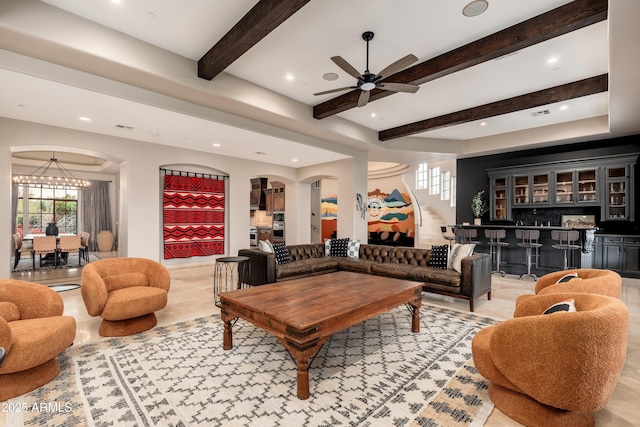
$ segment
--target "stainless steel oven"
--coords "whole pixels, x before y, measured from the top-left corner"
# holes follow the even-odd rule
[[[285,234],[284,225],[280,224],[276,224],[274,221],[272,232],[273,239],[274,243],[284,243],[285,241]]]
[[[258,246],[258,236],[257,227],[254,226],[250,226],[250,245],[253,246]]]

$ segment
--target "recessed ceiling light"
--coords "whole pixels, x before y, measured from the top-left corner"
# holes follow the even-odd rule
[[[121,3],[121,0],[111,0],[112,3],[119,4]]]
[[[87,117],[80,117],[78,118],[82,121],[89,122],[91,121],[91,118]]]
[[[376,113],[374,112],[375,113],[371,113],[371,117],[374,118],[376,117]]]
[[[563,105],[559,107],[559,110],[566,110],[570,107],[567,105]]]
[[[294,76],[292,74],[288,74],[285,76],[286,80],[290,81],[294,80]]]
[[[486,11],[489,5],[486,0],[474,0],[465,6],[462,11],[463,15],[469,17],[474,17],[479,15]]]
[[[547,64],[554,64],[558,62],[559,60],[559,58],[557,57],[551,57],[547,60]]]
[[[338,79],[339,78],[338,74],[331,72],[330,73],[326,73],[323,75],[323,79],[327,81],[334,81]]]
[[[215,147],[219,147],[222,145],[218,143],[213,143],[213,146]]]
[[[486,122],[482,122],[481,121],[480,126],[485,126],[488,124]]]
[[[294,158],[290,161],[294,162],[298,162],[298,159],[296,158]]]

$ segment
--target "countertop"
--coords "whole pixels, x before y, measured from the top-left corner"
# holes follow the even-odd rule
[[[451,225],[448,227],[457,228],[483,228],[506,229],[522,229],[545,230],[598,230],[598,227],[580,227],[576,228],[556,226],[552,226],[540,225],[536,226],[526,225],[522,225],[518,226],[514,225],[497,225],[485,224],[479,225],[469,224],[467,225],[457,224],[455,225]]]

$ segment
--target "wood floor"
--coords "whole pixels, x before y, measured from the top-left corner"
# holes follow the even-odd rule
[[[640,410],[636,404],[640,399],[640,280],[624,278],[622,296],[630,311],[630,322],[629,341],[626,365],[613,395],[606,407],[596,413],[596,425],[615,427],[636,426],[640,417]],[[172,279],[168,306],[157,314],[159,324],[166,324],[220,312],[214,304],[213,285],[213,265],[170,269]],[[529,280],[518,280],[516,276],[508,276],[504,278],[494,275],[492,279],[492,300],[488,301],[485,295],[476,301],[476,313],[503,319],[512,318],[516,297],[522,294],[533,294],[534,283]],[[97,332],[101,320],[87,315],[79,289],[61,293],[65,304],[65,314],[73,316],[77,319],[76,345],[101,339]],[[81,268],[71,268],[53,271],[29,273],[15,273],[13,278],[46,284],[69,283],[80,283]],[[468,301],[424,293],[423,302],[452,308],[463,311],[468,311]],[[507,417],[495,409],[485,425],[491,427],[516,426],[520,425]],[[112,253],[98,253],[99,257],[104,258],[117,255]],[[0,425],[3,425],[3,414],[0,414]]]

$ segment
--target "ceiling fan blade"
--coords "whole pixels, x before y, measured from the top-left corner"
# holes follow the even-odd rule
[[[396,61],[385,68],[377,74],[376,78],[384,78],[389,76],[407,67],[417,61],[419,60],[415,55],[410,54]]]
[[[330,59],[344,71],[350,75],[357,79],[360,79],[362,75],[356,69],[340,56],[335,56]]]
[[[416,85],[407,84],[401,83],[382,83],[377,87],[384,90],[396,92],[416,93],[420,87]]]
[[[358,101],[357,107],[361,107],[366,106],[369,100],[370,93],[369,91],[365,91],[363,90],[360,95]]]
[[[312,95],[323,95],[338,92],[347,90],[351,89],[355,89],[358,87],[356,86],[348,86],[350,87],[345,87],[329,90],[321,92],[315,93]]]

